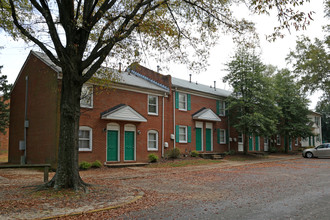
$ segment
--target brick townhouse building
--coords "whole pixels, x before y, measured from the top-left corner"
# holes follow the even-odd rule
[[[80,126],[79,131],[79,161],[99,161],[109,163],[124,163],[147,162],[149,153],[153,153],[161,157],[170,149],[179,148],[182,154],[188,155],[193,149],[203,153],[212,152],[243,151],[243,136],[230,127],[225,108],[225,100],[230,95],[229,91],[184,80],[152,71],[134,62],[126,71],[120,71],[110,70],[118,75],[118,81],[108,84],[106,89],[98,83],[86,83],[82,90]],[[51,163],[54,167],[56,162],[59,138],[59,114],[61,82],[61,68],[57,66],[43,53],[31,51],[26,60],[14,84],[11,94],[9,142],[9,163]],[[251,136],[249,138],[249,151],[268,151],[268,139]]]

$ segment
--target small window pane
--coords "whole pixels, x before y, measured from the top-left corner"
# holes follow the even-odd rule
[[[82,88],[81,94],[81,98],[80,102],[81,106],[86,107],[92,107],[92,101],[93,87],[88,85],[84,85]]]
[[[220,143],[225,143],[225,130],[221,129],[220,132]]]
[[[89,146],[89,140],[79,140],[79,148],[87,148],[88,150]]]
[[[186,105],[187,107],[187,96],[188,95],[179,93],[179,109],[184,110],[188,109],[187,108]]]
[[[157,150],[158,148],[158,142],[157,137],[158,139],[158,135],[157,131],[149,131],[148,134],[148,150]]]
[[[156,97],[152,96],[149,96],[149,104],[156,104]]]
[[[87,151],[92,150],[92,132],[91,128],[82,126],[79,131],[78,136],[79,134],[79,150]]]
[[[150,105],[149,108],[149,113],[156,113],[156,106],[154,106]]]
[[[239,143],[243,143],[243,134],[241,132],[238,137],[238,141]]]
[[[179,127],[179,141],[182,142],[187,142],[187,131],[186,127]]]
[[[148,113],[155,114],[159,113],[158,112],[157,107],[157,98],[159,97],[155,96],[148,96]]]

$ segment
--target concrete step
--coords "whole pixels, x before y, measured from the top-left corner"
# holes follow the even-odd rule
[[[199,156],[205,159],[214,159],[214,157],[217,157],[217,159],[222,159],[222,155],[223,157],[222,153],[214,152],[212,153],[199,153]]]
[[[150,163],[112,163],[106,162],[105,161],[104,166],[111,168],[115,168],[130,167],[145,166],[149,164]]]
[[[224,158],[220,155],[212,155],[211,158],[214,159],[222,159]]]

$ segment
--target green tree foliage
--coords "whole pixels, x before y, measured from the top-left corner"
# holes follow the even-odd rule
[[[60,134],[57,171],[55,176],[46,186],[58,189],[63,188],[86,189],[86,184],[81,180],[78,170],[78,137],[80,105],[79,101],[82,85],[90,79],[100,68],[103,63],[107,61],[126,62],[139,61],[144,53],[150,56],[161,55],[162,61],[170,60],[187,64],[191,69],[199,70],[206,66],[209,50],[219,38],[218,30],[242,34],[253,30],[253,24],[244,19],[240,20],[236,19],[230,8],[232,0],[193,0],[101,0],[69,0],[65,1],[45,0],[0,0],[0,27],[15,37],[21,37],[35,44],[57,65],[62,69],[63,76],[62,80],[60,118]],[[294,24],[296,28],[303,28],[309,21],[308,14],[295,10],[294,6],[301,4],[309,0],[291,0],[289,5],[288,0],[274,0],[268,1],[255,0],[246,2],[251,10],[255,13],[268,13],[273,7],[276,11],[281,25],[275,32]]]
[[[4,130],[8,127],[9,123],[9,106],[10,92],[11,86],[12,85],[8,84],[7,77],[6,75],[1,75],[2,74],[1,72],[2,66],[0,66],[0,131],[1,133],[5,134],[6,131]]]
[[[322,140],[326,142],[330,142],[330,104],[328,103],[322,102],[318,102],[318,103],[316,107],[316,111],[322,115],[321,118],[322,136]]]
[[[293,77],[288,69],[284,69],[279,71],[274,77],[274,83],[276,90],[276,102],[281,112],[280,116],[278,120],[279,121],[277,129],[278,129],[278,134],[285,138],[285,152],[288,152],[288,142],[290,138],[301,137],[305,138],[313,135],[311,131],[310,122],[308,116],[309,112],[308,107],[308,103],[309,101],[301,90],[299,85],[294,81],[294,75]]]
[[[330,61],[330,55],[329,51],[330,47],[330,42],[323,41],[316,38],[313,43],[308,37],[303,37],[296,42],[296,46],[295,51],[291,51],[288,56],[287,59],[288,62],[293,64],[293,71],[297,76],[301,77],[300,83],[301,83],[305,91],[309,91],[313,92],[320,89],[325,93],[323,98],[330,97]]]
[[[316,38],[313,42],[309,37],[302,37],[296,41],[296,46],[295,50],[290,51],[286,59],[288,63],[293,65],[293,70],[295,74],[301,78],[300,83],[303,87],[305,91],[311,91],[312,93],[317,90],[323,90],[323,95],[322,100],[329,103],[330,97],[330,61],[330,52],[329,54],[330,46],[330,24],[323,27],[325,34],[324,39],[320,39]],[[325,16],[328,20],[330,17],[330,0],[324,1],[325,7]]]
[[[265,75],[266,66],[261,62],[260,57],[244,48],[239,48],[235,55],[230,62],[226,64],[228,68],[229,74],[224,78],[224,82],[228,82],[232,86],[234,91],[228,100],[228,105],[230,121],[231,125],[239,132],[245,134],[244,143],[244,153],[247,153],[247,137],[253,134],[260,136],[269,136],[275,133],[276,129],[276,122],[278,110],[275,104],[274,97],[274,92],[271,85],[271,79]]]

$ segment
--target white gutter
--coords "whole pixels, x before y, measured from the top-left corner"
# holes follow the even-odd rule
[[[164,97],[166,94],[166,92],[164,96],[163,95],[162,104],[162,150],[161,154],[162,152],[162,157],[164,157]]]
[[[173,148],[175,148],[176,138],[175,136],[176,134],[175,118],[175,103],[176,105],[175,100],[176,102],[175,95],[176,88],[173,92],[173,98],[172,96],[173,100],[173,121],[174,131],[173,129],[174,133]]]

